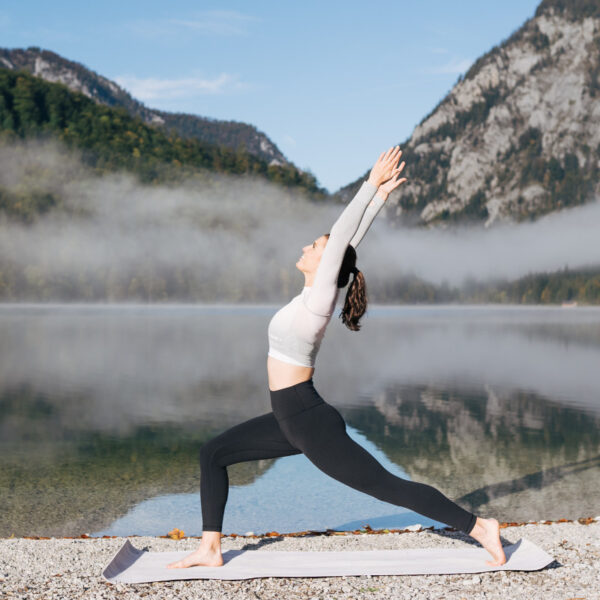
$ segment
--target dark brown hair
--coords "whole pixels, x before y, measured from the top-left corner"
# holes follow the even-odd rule
[[[367,289],[363,273],[356,268],[357,255],[353,246],[349,244],[346,249],[338,277],[337,284],[337,288],[344,288],[348,283],[352,273],[353,277],[348,288],[343,308],[339,316],[342,320],[343,324],[353,331],[360,331],[360,326],[359,321],[366,311],[367,307]],[[324,236],[329,238],[329,232]]]

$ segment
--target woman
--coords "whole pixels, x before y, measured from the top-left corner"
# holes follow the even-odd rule
[[[390,473],[371,455],[347,435],[345,423],[339,412],[320,397],[313,384],[314,362],[326,328],[334,311],[339,291],[353,275],[341,316],[343,323],[352,330],[359,331],[359,320],[366,310],[366,291],[364,277],[356,267],[356,248],[391,191],[407,180],[398,178],[405,165],[397,166],[402,153],[397,146],[380,155],[366,181],[333,226],[330,234],[323,235],[306,247],[296,265],[305,275],[305,285],[301,293],[274,315],[269,325],[269,348],[267,364],[272,411],[233,427],[203,445],[200,452],[203,532],[200,548],[181,560],[168,564],[169,569],[200,565],[220,567],[223,563],[220,540],[223,516],[228,493],[227,466],[239,462],[287,456],[303,453],[322,471],[351,487],[390,503],[405,507],[464,531],[482,544],[494,558],[486,564],[496,566],[506,562],[499,535],[499,523],[494,519],[482,519],[461,508],[431,486],[402,479]]]

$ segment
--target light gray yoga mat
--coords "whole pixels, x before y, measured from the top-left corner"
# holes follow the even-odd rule
[[[187,555],[191,551],[153,552],[137,549],[127,540],[101,574],[110,582],[136,583],[186,579],[215,579],[232,580],[265,577],[317,577],[367,575],[409,575],[475,573],[502,570],[532,571],[541,569],[554,561],[553,557],[525,538],[504,548],[508,563],[500,567],[488,567],[485,562],[490,556],[483,548],[444,548],[352,551],[290,551],[230,550],[223,553],[225,564],[221,567],[194,567],[179,569],[167,569],[166,565]]]

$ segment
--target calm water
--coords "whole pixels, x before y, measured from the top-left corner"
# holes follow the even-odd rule
[[[177,526],[188,535],[201,534],[198,451],[204,441],[238,422],[270,411],[265,365],[268,321],[279,306],[0,305],[0,535],[163,534]],[[600,515],[600,308],[476,306],[371,307],[360,333],[351,333],[335,318],[330,325],[318,358],[314,382],[323,397],[339,409],[348,423],[348,433],[397,475],[432,484],[470,510],[505,521]],[[371,498],[326,477],[302,455],[235,465],[229,469],[231,488],[223,530],[228,533],[356,528],[368,523],[375,528],[435,523],[409,511]]]

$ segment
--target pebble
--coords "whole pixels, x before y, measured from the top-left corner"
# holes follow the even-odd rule
[[[260,600],[325,598],[348,599],[396,599],[425,600],[431,598],[507,599],[516,598],[555,600],[570,598],[598,599],[600,587],[600,521],[584,525],[572,522],[506,527],[500,531],[505,544],[526,537],[554,556],[556,562],[539,572],[501,572],[455,575],[289,578],[265,578],[239,581],[195,580],[133,584],[110,584],[101,577],[102,569],[127,538],[107,538],[34,540],[22,538],[0,539],[0,598],[36,599],[41,598],[130,599],[139,598],[168,600],[187,599],[225,600],[230,598]],[[287,550],[340,550],[344,551],[428,547],[462,547],[471,540],[463,533],[444,530],[431,531],[426,529],[407,533],[326,535],[222,538],[223,550],[257,547],[260,551]],[[150,551],[193,550],[199,545],[196,538],[173,539],[137,536],[128,539],[138,548],[148,547]]]

